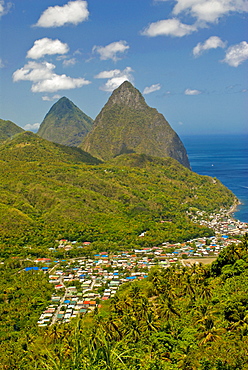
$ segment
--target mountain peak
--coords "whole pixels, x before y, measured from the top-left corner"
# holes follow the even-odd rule
[[[109,160],[122,154],[129,153],[145,154],[156,157],[171,157],[175,159],[186,167],[190,168],[189,162],[185,148],[179,137],[171,127],[162,114],[158,113],[156,109],[149,107],[146,103],[141,93],[129,82],[125,81],[113,92],[108,101],[96,118],[92,129],[85,138],[80,146],[92,155],[102,160]]]
[[[67,97],[62,97],[53,105],[45,117],[38,131],[38,135],[50,141],[61,144],[71,146],[78,146],[82,141],[84,137],[90,130],[94,121],[84,113],[71,101]]]
[[[4,120],[0,119],[0,143],[24,131],[21,127],[17,126],[16,124],[11,121],[7,120]]]
[[[145,99],[144,99],[142,95],[129,81],[125,81],[115,90],[113,92],[108,102],[108,105],[115,105],[115,104],[128,106],[130,108],[139,109],[143,109],[146,105]]]

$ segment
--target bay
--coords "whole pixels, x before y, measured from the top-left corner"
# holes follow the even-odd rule
[[[248,135],[223,135],[195,136],[182,136],[181,139],[186,147],[192,170],[201,175],[206,175],[217,178],[235,194],[242,204],[237,209],[234,215],[235,218],[243,222],[248,222]]]

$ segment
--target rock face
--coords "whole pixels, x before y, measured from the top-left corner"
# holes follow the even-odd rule
[[[7,120],[4,120],[0,119],[0,143],[24,131],[24,130],[11,121]]]
[[[141,94],[130,82],[126,81],[114,91],[106,104],[96,118],[91,131],[84,139],[80,147],[95,157],[105,161],[125,153],[132,153],[145,154],[158,157],[172,157],[188,168],[190,168],[189,162],[185,148],[179,137],[171,127],[162,114],[158,113],[156,109],[149,107]]]
[[[55,103],[45,117],[39,129],[37,134],[43,138],[56,143],[69,146],[79,146],[83,139],[91,129],[93,122],[93,120],[84,113],[73,103],[67,98],[63,97]]]

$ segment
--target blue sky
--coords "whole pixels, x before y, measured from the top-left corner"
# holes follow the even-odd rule
[[[62,96],[66,96],[88,115],[94,119],[108,99],[112,91],[125,80],[129,80],[143,93],[147,103],[161,112],[179,135],[248,133],[247,116],[247,70],[248,60],[247,25],[248,2],[244,0],[73,0],[0,0],[0,67],[1,89],[0,118],[12,121],[23,128],[31,130],[37,128],[52,105]]]

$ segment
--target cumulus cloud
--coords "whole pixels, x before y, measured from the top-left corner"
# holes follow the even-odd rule
[[[188,35],[197,30],[197,28],[193,25],[189,25],[181,23],[178,19],[174,18],[171,19],[163,20],[156,22],[150,24],[141,34],[147,36],[151,37],[162,36],[167,36],[182,37]]]
[[[108,79],[108,80],[100,89],[104,91],[111,92],[118,87],[125,81],[129,81],[132,82],[133,80],[132,71],[131,67],[127,67],[122,71],[117,69],[108,71],[104,71],[95,76],[95,78],[102,79]]]
[[[226,43],[222,41],[219,37],[215,36],[212,36],[204,42],[203,43],[199,43],[194,47],[193,51],[193,55],[197,57],[201,55],[204,51],[206,51],[210,49],[223,48],[225,48],[226,44]]]
[[[233,45],[228,48],[226,52],[226,55],[223,61],[224,62],[230,65],[230,66],[237,67],[246,60],[248,59],[248,43],[245,41],[242,42],[238,44],[234,45]]]
[[[176,4],[173,9],[173,14],[178,15],[183,12],[187,13],[196,18],[198,22],[203,22],[207,23],[216,22],[223,16],[235,12],[247,12],[248,10],[247,0],[176,0]],[[166,0],[158,0],[161,1],[168,1]]]
[[[83,78],[74,78],[64,75],[66,74],[60,75],[53,74],[49,79],[44,80],[37,82],[38,83],[32,85],[31,91],[34,92],[55,92],[59,90],[64,90],[78,88],[82,87],[83,85],[87,85],[91,82],[89,81],[88,81]]]
[[[16,70],[13,74],[13,81],[16,82],[23,80],[35,82],[38,81],[48,79],[53,75],[53,70],[55,69],[55,65],[51,63],[45,62],[39,63],[32,61],[30,61],[20,69]]]
[[[0,0],[0,18],[4,15],[8,13],[11,8],[13,4],[11,2],[7,2],[7,4],[4,0]]]
[[[35,41],[33,46],[27,53],[27,58],[33,59],[37,59],[41,58],[45,55],[65,54],[69,51],[69,47],[66,43],[62,43],[61,41],[57,39],[53,40],[48,38],[44,38]]]
[[[24,130],[36,132],[38,131],[40,124],[41,123],[36,123],[32,124],[28,124],[24,126]]]
[[[197,95],[201,94],[201,91],[194,89],[189,89],[189,88],[185,90],[184,93],[186,95]]]
[[[149,94],[156,91],[157,91],[161,89],[161,85],[159,84],[154,84],[149,87],[145,87],[145,88],[143,92],[144,96],[145,94]]]
[[[58,75],[54,73],[55,65],[51,63],[46,62],[38,63],[33,61],[29,61],[23,68],[19,69],[13,73],[13,82],[24,81],[31,81],[32,83],[31,92],[55,92],[59,90],[73,89],[77,88],[90,84],[90,81],[86,80],[83,78],[74,78],[64,75]]]
[[[43,96],[42,99],[44,101],[53,101],[61,98],[61,95],[55,95],[53,96]]]
[[[129,48],[129,46],[126,41],[121,40],[121,41],[111,43],[108,45],[104,47],[105,46],[94,46],[92,50],[93,52],[97,52],[100,56],[100,59],[103,60],[111,59],[114,61],[116,61],[120,59],[119,56],[119,54],[121,54],[128,50]]]
[[[70,24],[76,25],[88,19],[89,13],[87,6],[88,6],[87,1],[79,0],[74,1],[70,1],[66,4],[62,6],[49,7],[43,12],[35,26],[47,28],[52,27],[58,27]]]

